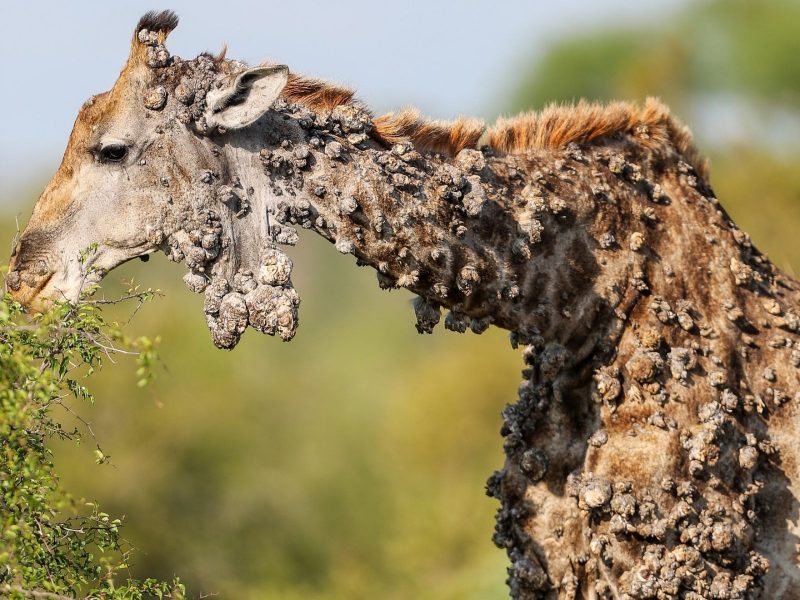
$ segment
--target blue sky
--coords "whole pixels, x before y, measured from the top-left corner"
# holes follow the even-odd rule
[[[142,13],[154,8],[173,8],[182,20],[167,44],[173,54],[188,58],[204,50],[216,51],[227,42],[230,56],[252,62],[268,57],[286,63],[295,71],[348,84],[376,111],[390,110],[406,104],[418,105],[427,115],[445,118],[467,113],[490,118],[498,113],[513,86],[515,75],[559,36],[609,23],[654,19],[680,7],[682,0],[574,0],[558,2],[536,0],[480,1],[399,0],[392,2],[358,0],[289,2],[229,0],[172,0],[160,6],[147,2],[4,0],[0,15],[0,65],[4,84],[0,104],[5,119],[0,146],[0,209],[17,210],[19,190],[43,184],[57,166],[79,105],[90,95],[110,88],[126,58],[133,27]]]

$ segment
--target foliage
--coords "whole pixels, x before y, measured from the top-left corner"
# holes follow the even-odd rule
[[[156,355],[154,343],[145,338],[131,339],[125,336],[117,323],[107,323],[100,309],[103,300],[85,301],[74,307],[62,302],[49,311],[30,320],[7,294],[0,301],[0,519],[3,527],[0,542],[0,593],[11,598],[57,598],[76,597],[112,599],[183,598],[183,585],[178,581],[136,580],[129,575],[130,549],[120,536],[121,520],[102,511],[97,503],[77,500],[64,489],[54,467],[51,443],[55,438],[80,444],[88,434],[95,446],[96,463],[107,463],[111,458],[100,449],[90,424],[81,418],[75,404],[95,402],[83,380],[116,355],[136,353],[140,385],[147,384]],[[143,301],[152,296],[153,292],[133,289],[129,295]],[[65,414],[78,422],[74,427],[64,427]]]

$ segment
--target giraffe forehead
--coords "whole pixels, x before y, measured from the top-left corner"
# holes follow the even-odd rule
[[[85,148],[89,146],[103,124],[108,122],[115,117],[122,104],[114,98],[111,92],[105,92],[88,98],[79,111],[68,144],[67,152],[80,148]]]

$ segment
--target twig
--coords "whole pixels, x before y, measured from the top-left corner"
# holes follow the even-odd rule
[[[95,444],[97,450],[101,452],[105,458],[106,456],[102,449],[89,421],[86,420],[64,402],[60,400],[52,403],[59,405],[81,423],[86,428]]]
[[[17,586],[7,584],[1,587],[0,586],[0,591],[7,593],[15,592],[15,593],[34,598],[41,598],[51,600],[74,600],[74,598],[55,593],[39,590],[30,590]]]
[[[15,224],[16,228],[14,236],[11,243],[11,254],[13,255],[16,249],[19,239],[20,235],[19,212],[15,216]]]
[[[108,299],[104,298],[95,300],[84,300],[82,304],[96,305],[117,304],[129,300],[136,299],[143,303],[146,300],[148,296],[155,295],[159,296],[164,295],[157,291],[148,291],[144,292],[133,292],[123,295],[116,299]]]

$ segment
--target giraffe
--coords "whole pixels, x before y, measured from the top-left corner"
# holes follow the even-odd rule
[[[291,282],[292,261],[282,248],[298,242],[298,227],[318,233],[360,265],[374,268],[381,288],[413,291],[417,331],[431,334],[445,309],[444,328],[479,334],[492,325],[506,329],[525,362],[518,401],[503,410],[504,465],[488,479],[486,492],[500,501],[493,541],[509,555],[508,582],[512,598],[800,598],[797,411],[800,404],[800,284],[776,269],[731,220],[709,186],[707,168],[686,130],[660,102],[559,105],[485,126],[480,120],[428,121],[412,109],[375,117],[348,89],[291,73],[285,65],[266,63],[252,67],[220,55],[202,54],[188,61],[170,55],[164,43],[178,19],[169,11],[144,15],[135,29],[129,57],[112,90],[87,100],[79,113],[60,167],[38,201],[12,257],[6,285],[15,300],[36,311],[59,299],[73,302],[117,265],[158,251],[189,268],[184,280],[190,291],[204,294],[204,312],[214,345],[232,350],[248,327],[289,341],[297,330],[299,297]]]

